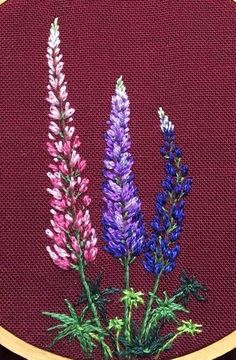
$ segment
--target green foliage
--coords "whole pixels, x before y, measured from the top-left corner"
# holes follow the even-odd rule
[[[164,320],[163,321],[162,325],[166,322],[176,321],[176,312],[182,311],[183,312],[190,312],[180,304],[176,303],[174,297],[170,298],[168,296],[166,292],[164,292],[164,299],[158,298],[160,297],[155,296],[156,304],[157,302],[157,307],[152,310],[151,313],[150,318],[147,324],[147,326],[145,330],[145,336],[150,336],[150,330],[156,327],[156,326],[160,320]]]
[[[144,295],[143,293],[139,291],[140,292],[136,292],[132,289],[134,288],[129,288],[131,289],[125,289],[123,292],[124,296],[121,299],[122,302],[127,302],[129,307],[132,308],[133,306],[137,308],[139,304],[144,304],[144,301],[142,297]]]
[[[120,338],[120,342],[123,344],[124,348],[125,349],[121,350],[118,354],[119,357],[135,356],[141,357],[145,357],[157,354],[159,351],[169,339],[173,337],[174,334],[170,332],[168,335],[164,336],[150,336],[146,339],[140,339],[140,338],[137,334],[137,333],[132,331],[131,336],[131,341],[129,342],[123,337]]]
[[[69,311],[69,315],[63,314],[64,313],[43,312],[43,315],[50,317],[59,321],[60,323],[53,326],[48,329],[48,331],[56,330],[58,331],[51,344],[51,347],[61,339],[66,338],[70,341],[74,339],[78,341],[84,353],[89,353],[90,355],[96,346],[93,340],[100,341],[106,335],[104,331],[99,327],[96,324],[93,320],[85,320],[83,312],[79,317],[75,310],[68,300],[65,300],[67,307]]]
[[[202,293],[206,292],[208,291],[206,287],[202,284],[197,281],[193,275],[193,277],[189,277],[186,273],[182,273],[180,277],[181,286],[179,288],[175,293],[174,295],[175,299],[178,299],[178,301],[182,301],[184,305],[187,305],[190,299],[190,296],[194,297],[197,301],[204,301],[205,297]]]
[[[167,321],[176,321],[176,313],[177,311],[190,312],[180,304],[179,305],[176,301],[175,303],[175,297],[169,298],[166,292],[164,292],[164,299],[160,299],[159,297],[156,297],[156,300],[158,307],[152,311],[153,315],[158,319],[156,320],[163,319]]]
[[[182,320],[180,324],[177,328],[178,333],[182,334],[185,333],[189,334],[193,336],[198,333],[202,332],[202,325],[193,323],[191,319],[186,321]]]
[[[109,322],[108,328],[109,330],[113,329],[118,332],[121,331],[124,325],[124,321],[123,320],[118,318],[118,317],[113,318],[115,319],[110,319]]]
[[[99,274],[95,279],[93,283],[91,280],[87,279],[87,283],[89,287],[92,301],[95,305],[99,314],[103,320],[107,323],[108,321],[107,316],[107,312],[106,307],[107,303],[111,301],[112,300],[107,298],[107,297],[113,295],[113,294],[121,292],[121,290],[117,288],[111,287],[106,288],[102,290],[100,288],[102,278],[102,274]],[[80,304],[88,303],[86,292],[83,292],[79,297],[75,305],[76,307]]]
[[[95,319],[88,319],[88,313],[92,308],[91,302],[89,303],[85,289],[78,299],[76,305],[83,304],[85,305],[79,316],[76,310],[68,300],[65,300],[68,310],[68,314],[45,312],[43,314],[58,321],[58,323],[47,330],[50,331],[57,331],[56,335],[53,340],[51,346],[60,340],[66,337],[69,341],[76,340],[79,342],[84,353],[90,356],[98,344],[102,345],[102,349],[104,358],[111,358],[112,354],[109,346],[105,344],[104,337],[109,335],[111,343],[114,349],[113,356],[120,358],[135,357],[146,357],[156,355],[171,348],[176,338],[185,334],[194,335],[202,331],[202,325],[193,323],[191,319],[186,321],[177,319],[178,312],[190,312],[184,305],[187,305],[191,296],[200,301],[206,299],[202,293],[207,291],[204,285],[200,284],[194,277],[188,277],[185,273],[180,276],[181,285],[171,298],[164,291],[162,299],[153,293],[148,294],[153,297],[155,306],[152,306],[145,330],[142,334],[136,325],[135,321],[131,319],[131,310],[129,321],[129,337],[126,336],[124,325],[124,320],[116,317],[108,321],[106,309],[106,305],[110,301],[109,296],[121,292],[121,290],[116,288],[111,287],[101,290],[101,282],[102,276],[101,274],[92,281],[86,279],[89,289],[92,302],[95,306],[100,316],[106,324],[106,330],[99,326]],[[133,288],[122,290],[121,302],[127,303],[128,308],[137,307],[144,304],[143,294],[141,291],[135,292]],[[165,325],[172,321],[175,325],[175,332],[169,332],[166,336]]]

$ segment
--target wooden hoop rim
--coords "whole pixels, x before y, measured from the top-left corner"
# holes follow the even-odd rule
[[[71,360],[71,359],[54,354],[36,347],[20,339],[6,330],[2,327],[0,327],[0,344],[6,348],[20,356],[24,357],[28,360]],[[208,346],[193,353],[174,359],[172,360],[213,360],[218,357],[223,355],[228,352],[236,348],[236,331],[234,331],[223,338],[212,344]],[[0,5],[6,2],[8,0],[0,0]],[[236,0],[232,1],[236,2]]]
[[[11,351],[29,360],[71,360],[71,359],[57,355],[36,347],[20,339],[6,330],[2,327],[0,327],[0,344]],[[236,347],[236,330],[220,340],[204,348],[190,354],[173,359],[174,360],[212,360],[217,358],[232,350]]]

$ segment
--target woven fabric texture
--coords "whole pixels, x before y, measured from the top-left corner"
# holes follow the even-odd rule
[[[202,304],[191,302],[191,317],[195,322],[203,324],[204,331],[194,338],[186,337],[176,342],[174,349],[161,358],[166,360],[198,350],[220,339],[236,329],[235,316],[236,279],[235,264],[236,255],[235,238],[235,96],[235,3],[229,0],[165,0],[121,1],[43,0],[39,1],[21,0],[8,0],[0,9],[0,54],[1,166],[1,277],[0,318],[2,326],[24,340],[44,349],[51,341],[46,330],[53,322],[40,314],[44,310],[59,312],[66,310],[63,304],[65,297],[74,302],[81,289],[79,280],[75,273],[61,270],[52,264],[45,249],[48,242],[44,232],[49,223],[49,197],[45,190],[49,184],[46,174],[49,160],[46,150],[48,123],[48,105],[45,100],[47,94],[48,70],[45,56],[50,25],[56,16],[60,18],[61,48],[64,58],[70,103],[76,110],[75,125],[82,142],[81,152],[88,161],[87,175],[90,180],[90,194],[93,201],[91,209],[92,220],[101,239],[101,173],[104,150],[103,136],[116,80],[122,73],[131,103],[131,117],[130,128],[135,165],[134,169],[146,223],[150,222],[154,212],[154,196],[160,189],[160,182],[164,176],[162,159],[159,150],[162,140],[155,109],[161,105],[175,124],[177,142],[184,150],[184,159],[189,164],[193,185],[186,209],[186,218],[177,269],[162,280],[161,287],[171,292],[176,288],[178,277],[183,268],[209,287],[208,301]],[[103,244],[100,239],[98,257],[88,272],[92,276],[102,270],[105,274],[104,285],[122,286],[122,268],[102,248]],[[132,269],[131,283],[134,288],[145,292],[151,290],[152,278],[136,261]],[[84,359],[77,344],[62,341],[51,351],[77,360]],[[111,315],[122,310],[113,302],[108,309]],[[138,319],[141,315],[141,310],[135,313]],[[99,360],[102,356],[97,352],[95,358]]]

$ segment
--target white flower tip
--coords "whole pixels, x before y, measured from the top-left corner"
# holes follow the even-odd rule
[[[125,93],[126,89],[123,82],[123,76],[121,75],[118,79],[116,84],[116,88],[120,90],[121,92]]]
[[[164,117],[165,113],[163,109],[161,108],[163,107],[159,107],[158,112],[159,117],[162,118]]]
[[[169,121],[168,114],[167,116],[161,106],[158,110],[158,115],[159,115],[161,131],[164,132],[165,130],[169,131],[173,131],[174,130],[174,126],[170,120]]]
[[[57,29],[58,27],[58,17],[56,17],[51,25],[53,26],[51,27]]]

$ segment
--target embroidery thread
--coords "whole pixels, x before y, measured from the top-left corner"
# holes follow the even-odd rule
[[[74,305],[66,299],[67,313],[42,312],[59,322],[47,330],[57,332],[52,342],[52,346],[61,339],[77,340],[86,357],[91,356],[99,344],[104,359],[115,358],[124,358],[129,359],[151,355],[159,357],[161,353],[170,349],[176,339],[185,334],[192,336],[202,331],[202,325],[193,323],[192,319],[182,320],[178,313],[189,313],[187,307],[191,297],[202,302],[205,298],[206,287],[185,273],[180,276],[180,286],[171,297],[165,290],[162,295],[158,295],[158,288],[161,278],[175,269],[177,257],[180,251],[179,239],[183,229],[184,211],[186,203],[185,199],[191,188],[192,180],[188,175],[188,166],[182,163],[182,149],[175,145],[174,126],[161,107],[158,112],[164,144],[160,150],[164,160],[166,177],[161,184],[162,190],[155,198],[155,215],[151,223],[152,233],[148,234],[144,226],[144,218],[132,168],[134,161],[131,151],[131,140],[128,126],[130,119],[129,101],[122,77],[117,80],[115,92],[112,98],[111,111],[105,136],[105,146],[103,194],[104,207],[102,217],[104,249],[122,264],[124,272],[124,289],[109,287],[104,289],[101,287],[102,275],[98,275],[94,281],[90,280],[86,274],[87,265],[94,262],[98,253],[97,236],[91,222],[89,208],[92,200],[87,193],[89,181],[84,175],[86,162],[79,153],[80,141],[79,136],[75,134],[75,127],[71,125],[75,111],[67,100],[68,96],[60,47],[58,18],[52,23],[48,42],[47,57],[49,69],[48,101],[50,105],[50,120],[47,147],[49,155],[53,158],[48,175],[52,186],[46,190],[52,197],[51,204],[51,227],[45,231],[52,244],[47,250],[54,264],[64,270],[73,270],[79,272],[82,288],[82,292]],[[154,282],[153,290],[147,294],[132,288],[130,281],[131,264],[136,260],[142,262],[145,271],[153,276]],[[115,317],[110,320],[107,314],[107,307],[110,297],[114,294],[120,294],[120,300],[124,305],[124,318]],[[139,306],[145,307],[143,318],[138,324],[133,318],[133,310]],[[168,324],[172,324],[173,331],[169,330]]]

